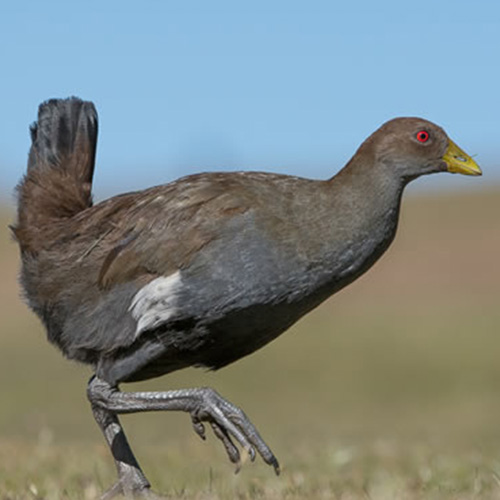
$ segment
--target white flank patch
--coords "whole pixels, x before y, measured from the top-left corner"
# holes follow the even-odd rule
[[[166,321],[174,315],[177,311],[177,306],[178,292],[182,285],[180,270],[168,276],[156,278],[139,290],[133,298],[129,310],[133,317],[137,322],[137,327],[135,337],[139,336],[141,332],[155,327]]]

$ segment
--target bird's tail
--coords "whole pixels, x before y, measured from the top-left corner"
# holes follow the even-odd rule
[[[72,217],[92,205],[91,191],[96,149],[98,124],[97,113],[92,103],[73,97],[66,99],[51,99],[41,104],[38,111],[38,120],[30,127],[32,143],[29,154],[27,172],[18,185],[18,216],[17,223],[12,230],[22,249],[36,253],[45,237],[59,223]]]

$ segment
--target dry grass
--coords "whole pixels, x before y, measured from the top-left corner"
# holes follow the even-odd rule
[[[235,476],[212,450],[199,453],[191,447],[150,445],[145,456],[144,465],[156,488],[170,498],[205,500],[300,499],[365,499],[380,500],[403,499],[494,499],[500,496],[499,463],[491,456],[476,452],[458,454],[433,450],[430,445],[400,445],[393,441],[378,441],[369,445],[359,446],[344,446],[331,443],[324,449],[313,449],[309,446],[292,447],[282,476],[278,478],[271,476],[268,470],[260,466],[249,467]],[[42,437],[37,443],[5,442],[0,457],[6,465],[1,477],[4,498],[21,499],[45,498],[50,499],[68,498],[93,499],[114,480],[114,472],[105,448],[101,445],[67,444],[56,444]]]
[[[187,415],[159,414],[128,416],[123,419],[133,446],[156,490],[172,498],[201,499],[322,499],[455,499],[500,498],[500,362],[500,307],[500,227],[500,191],[490,193],[409,199],[405,205],[398,238],[389,253],[369,274],[304,319],[284,336],[256,354],[215,374],[192,369],[136,386],[150,389],[210,385],[246,410],[280,459],[284,470],[278,479],[261,463],[247,464],[236,477],[215,438],[203,443],[192,433]],[[67,362],[46,341],[39,323],[19,300],[15,280],[17,265],[16,249],[2,230],[0,238],[0,396],[0,498],[94,498],[114,480],[113,464],[90,414],[85,397],[85,387],[89,369]]]

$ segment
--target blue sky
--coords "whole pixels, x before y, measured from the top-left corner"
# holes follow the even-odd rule
[[[433,176],[421,184],[422,189],[482,187],[500,182],[500,2],[494,0],[473,2],[456,0],[406,2],[396,1],[218,1],[69,1],[36,1],[2,2],[0,9],[0,197],[7,199],[24,169],[29,142],[28,126],[36,117],[37,104],[48,98],[75,95],[96,102],[101,119],[95,190],[98,199],[111,194],[163,183],[185,174],[203,170],[251,169],[276,171],[320,178],[332,176],[349,158],[361,142],[386,119],[402,115],[420,115],[441,124],[461,147],[478,158],[485,175],[480,180],[454,176]]]

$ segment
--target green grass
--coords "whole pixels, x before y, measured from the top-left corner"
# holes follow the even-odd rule
[[[358,498],[388,500],[392,499],[497,498],[500,494],[500,463],[493,457],[480,452],[458,453],[437,451],[427,444],[402,445],[395,442],[379,440],[369,445],[358,446],[329,443],[326,447],[319,449],[304,445],[290,447],[287,463],[280,478],[273,477],[263,466],[248,466],[237,475],[233,474],[216,453],[210,451],[200,452],[195,447],[150,445],[144,457],[144,466],[157,489],[170,498],[201,499],[242,499],[281,498],[295,500],[307,498],[318,499],[351,499]],[[0,457],[6,465],[1,477],[3,498],[45,498],[49,499],[70,498],[84,499],[97,497],[102,490],[114,480],[114,473],[103,445],[80,444],[56,444],[44,436],[35,445],[19,442],[3,444]]]
[[[405,206],[400,233],[388,255],[369,274],[302,320],[289,332],[259,352],[219,372],[187,370],[144,383],[124,386],[123,390],[143,389],[156,390],[209,384],[246,411],[281,461],[282,473],[279,478],[259,460],[246,464],[236,476],[218,441],[211,436],[204,443],[193,433],[187,414],[148,414],[125,416],[122,420],[134,450],[156,491],[170,498],[203,499],[468,499],[500,498],[500,307],[500,234],[498,223],[500,192],[478,195],[410,199]],[[15,279],[17,263],[16,248],[5,235],[0,240],[0,412],[0,499],[94,499],[115,480],[114,466],[89,409],[84,393],[90,369],[64,360],[48,342],[40,325],[19,299]]]

